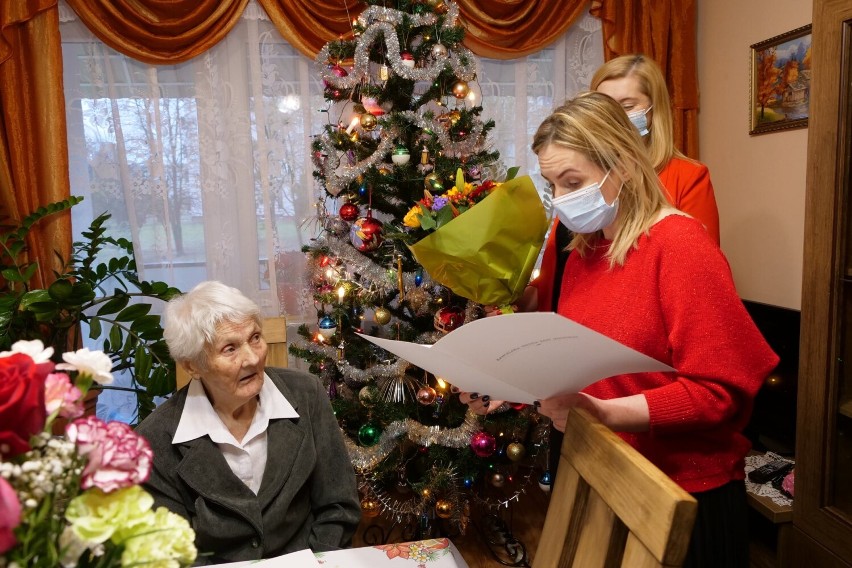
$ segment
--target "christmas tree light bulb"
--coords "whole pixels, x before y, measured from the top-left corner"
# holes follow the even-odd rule
[[[436,377],[437,383],[438,388],[441,390],[446,390],[447,387],[447,383],[440,377]]]
[[[342,302],[345,295],[345,289],[343,286],[339,287],[337,292],[338,296],[340,302]]]
[[[360,119],[359,115],[355,115],[350,122],[349,126],[347,127],[345,131],[347,135],[351,134],[355,127],[357,127],[360,123]]]

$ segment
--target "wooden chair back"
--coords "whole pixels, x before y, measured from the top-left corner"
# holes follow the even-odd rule
[[[533,568],[615,568],[681,567],[685,558],[697,509],[696,500],[628,444],[584,410],[576,409],[568,417],[558,471],[539,544],[532,564]]]
[[[264,319],[263,326],[263,334],[268,346],[268,352],[266,365],[272,367],[288,367],[288,355],[286,339],[286,317],[270,317]],[[181,388],[189,382],[190,378],[187,372],[178,364],[176,371],[176,377],[177,389]]]

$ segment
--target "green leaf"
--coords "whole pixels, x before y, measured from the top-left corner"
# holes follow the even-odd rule
[[[122,345],[123,341],[123,335],[122,330],[117,326],[115,325],[110,328],[109,338],[112,349],[118,349],[118,347]]]
[[[130,300],[130,296],[124,294],[120,294],[106,302],[97,310],[97,315],[112,314],[121,311],[126,307]]]
[[[37,305],[43,303],[49,303],[55,308],[55,302],[52,302],[48,291],[43,289],[38,289],[25,293],[21,298],[19,309],[22,310],[30,310],[34,304]]]
[[[134,320],[147,314],[151,308],[150,304],[139,303],[129,306],[116,315],[115,318],[118,321],[123,321],[125,322]]]
[[[26,280],[19,274],[18,269],[11,268],[7,268],[0,273],[4,279],[10,282],[22,282]]]
[[[453,212],[451,207],[444,207],[436,213],[436,224],[438,228],[444,225],[453,219]]]
[[[151,375],[152,361],[152,357],[145,349],[143,345],[138,345],[135,351],[134,369],[137,380],[140,384],[147,384],[150,373]]]
[[[520,168],[519,166],[514,166],[510,168],[509,168],[507,172],[506,181],[508,181],[514,179],[518,172],[519,172]]]
[[[55,280],[49,287],[48,292],[51,298],[60,301],[68,299],[72,292],[73,288],[72,283],[64,279]]]
[[[159,328],[160,324],[160,315],[146,315],[136,318],[131,324],[131,330],[136,333],[141,334],[145,332]]]
[[[102,332],[102,327],[100,318],[94,317],[89,322],[89,336],[91,339],[95,339],[99,338]]]

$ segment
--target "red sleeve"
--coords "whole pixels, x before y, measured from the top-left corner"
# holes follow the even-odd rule
[[[753,399],[768,373],[777,365],[778,359],[752,321],[736,291],[728,263],[719,249],[696,223],[682,217],[659,247],[659,272],[660,306],[670,349],[672,365],[678,371],[675,382],[644,392],[649,405],[651,429],[657,431],[711,428],[725,422],[743,428],[750,414]]]
[[[704,164],[681,159],[673,158],[659,175],[661,181],[669,193],[675,207],[700,221],[717,244],[720,244],[719,215],[713,187],[708,169]]]

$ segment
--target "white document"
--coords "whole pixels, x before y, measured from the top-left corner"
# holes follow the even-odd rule
[[[430,345],[359,335],[388,351],[468,392],[476,392],[494,399],[528,404],[559,394],[575,393],[598,380],[621,374],[657,371],[675,371],[671,367],[556,313],[537,312],[509,314],[479,319],[461,326]]]
[[[309,548],[269,559],[245,561],[215,565],[220,568],[320,568],[320,564],[313,552]]]

